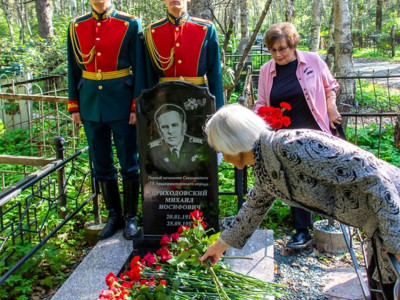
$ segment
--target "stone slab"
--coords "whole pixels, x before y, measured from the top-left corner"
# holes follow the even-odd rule
[[[247,258],[251,258],[251,260],[245,259],[225,259],[230,265],[233,270],[265,281],[274,282],[274,239],[272,230],[265,230],[257,229],[247,243],[244,248],[240,250],[232,248],[228,249],[226,253],[227,256],[242,256]]]
[[[354,269],[352,268],[339,268],[335,269],[331,269],[326,275],[321,278],[321,282],[325,285],[323,292],[324,294],[324,299],[335,300],[358,300],[365,299],[360,284],[359,280]],[[365,271],[363,274],[365,282],[368,283]]]
[[[133,243],[123,238],[122,229],[113,236],[107,239],[99,241],[57,292],[50,300],[93,300],[97,299],[100,293],[101,289],[106,289],[105,278],[111,272],[117,275],[120,270],[133,249]]]

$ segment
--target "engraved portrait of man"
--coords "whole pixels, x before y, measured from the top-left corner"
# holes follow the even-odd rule
[[[160,138],[150,142],[148,146],[151,161],[155,167],[164,173],[173,174],[190,172],[196,169],[199,165],[202,155],[202,146],[206,144],[204,139],[186,134],[187,128],[186,114],[183,108],[174,104],[164,104],[158,108],[154,115],[154,119]]]

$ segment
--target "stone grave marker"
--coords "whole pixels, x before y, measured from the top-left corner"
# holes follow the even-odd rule
[[[206,88],[197,86],[181,81],[172,81],[159,84],[143,93],[139,98],[136,103],[140,170],[143,199],[143,230],[144,238],[149,237],[159,241],[159,236],[175,232],[182,225],[190,225],[191,220],[189,213],[199,208],[203,213],[204,221],[211,227],[219,232],[219,215],[217,169],[217,157],[215,151],[209,147],[203,130],[203,126],[207,118],[215,112],[215,100]]]

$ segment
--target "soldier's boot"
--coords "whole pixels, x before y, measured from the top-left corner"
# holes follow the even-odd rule
[[[137,221],[136,219],[137,215],[138,207],[139,185],[139,177],[131,179],[123,179],[123,187],[124,209],[125,225],[123,234],[126,240],[133,239],[138,232]]]
[[[124,227],[124,219],[122,215],[122,211],[120,195],[117,180],[113,180],[109,181],[100,182],[101,191],[108,211],[108,217],[107,222],[105,226],[98,236],[98,239],[105,239],[112,236],[115,232]]]

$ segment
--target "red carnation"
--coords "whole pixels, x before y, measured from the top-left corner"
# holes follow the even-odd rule
[[[267,123],[273,128],[275,129],[279,129],[283,126],[287,127],[289,126],[291,122],[289,117],[287,116],[283,116],[283,112],[286,110],[291,110],[291,106],[289,103],[285,102],[281,102],[280,105],[281,109],[279,108],[268,106],[263,106],[258,109],[257,114]]]
[[[171,240],[166,233],[161,239],[160,242],[160,244],[165,246],[169,244],[171,241]]]
[[[154,254],[149,252],[143,257],[143,260],[146,265],[151,267],[152,266],[156,263],[156,258]]]
[[[203,213],[198,209],[195,210],[190,213],[191,218],[195,221],[197,220],[201,220],[203,215]]]
[[[130,267],[131,269],[136,265],[137,265],[140,260],[140,256],[136,256],[134,257],[133,257],[130,263]]]
[[[280,105],[280,107],[284,110],[282,111],[287,110],[291,110],[291,105],[289,103],[285,102],[281,102]]]
[[[179,239],[180,236],[179,233],[175,232],[177,233],[173,233],[170,235],[173,242],[177,243]]]
[[[177,231],[177,232],[180,236],[185,230],[189,229],[189,227],[185,225],[183,225],[179,227]]]
[[[161,262],[165,262],[170,259],[172,258],[172,254],[170,252],[168,247],[163,246],[155,253],[160,256],[160,260]]]
[[[101,300],[114,299],[114,293],[110,290],[101,290],[99,297],[99,299],[97,300]]]
[[[167,285],[167,284],[166,280],[162,279],[162,281],[161,279],[159,283],[165,286]]]
[[[111,287],[112,286],[114,282],[118,282],[118,280],[117,276],[113,273],[112,272],[110,273],[106,276],[105,282],[106,281],[107,286]]]

